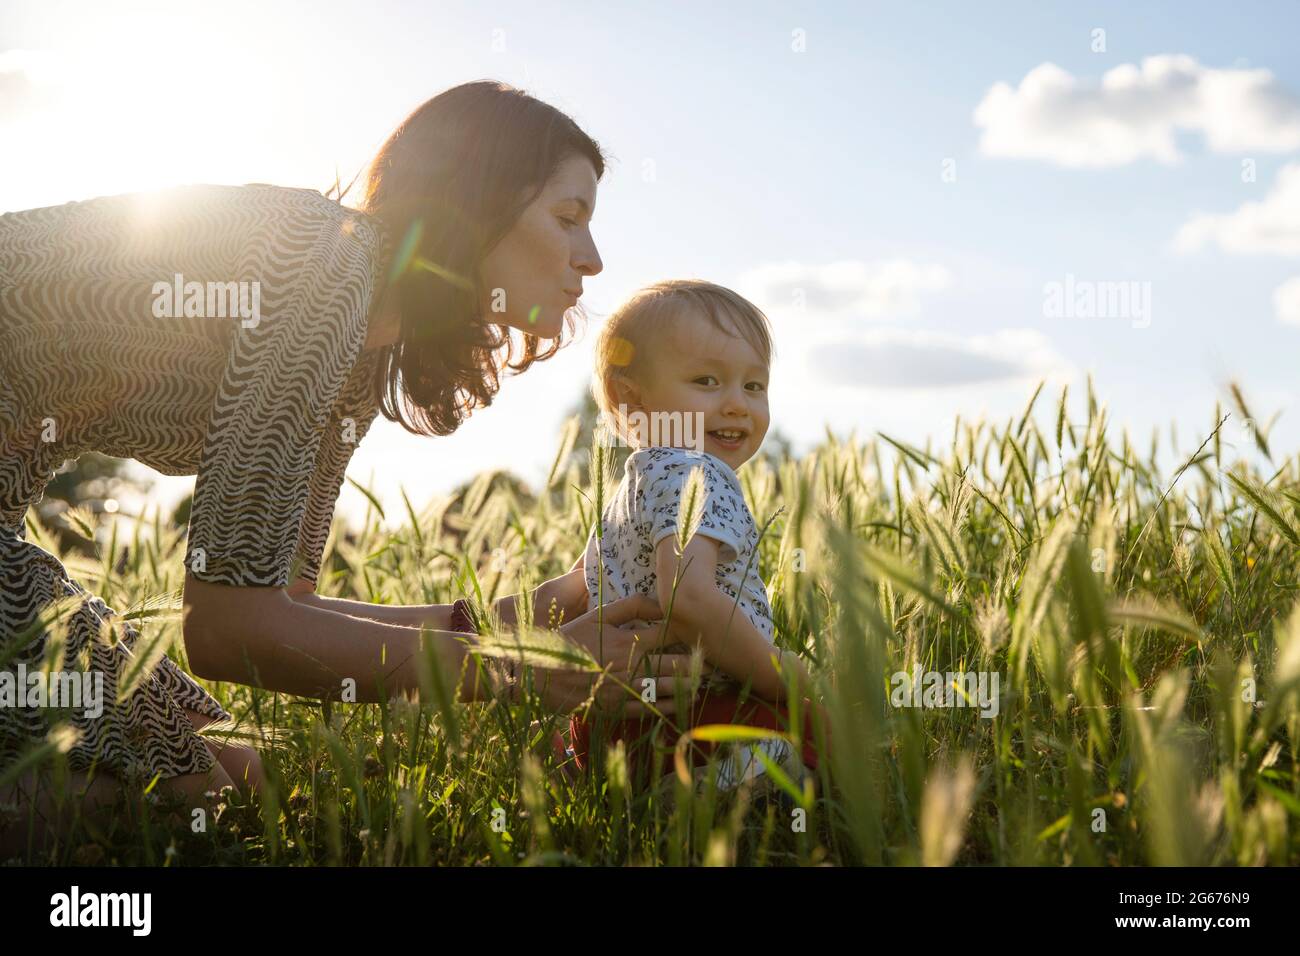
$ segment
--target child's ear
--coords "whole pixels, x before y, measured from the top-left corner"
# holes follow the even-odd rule
[[[622,405],[630,411],[638,410],[641,403],[641,395],[639,387],[631,378],[623,374],[619,373],[612,376],[610,380],[610,387],[615,407]]]

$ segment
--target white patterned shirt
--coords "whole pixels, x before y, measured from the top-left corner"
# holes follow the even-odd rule
[[[701,467],[704,477],[704,498],[700,522],[696,532],[719,543],[716,585],[734,601],[739,594],[738,609],[770,643],[773,639],[772,615],[764,584],[758,573],[756,550],[760,536],[735,472],[723,461],[712,454],[670,447],[658,446],[637,450],[628,457],[623,478],[603,509],[603,536],[599,542],[593,526],[583,561],[589,596],[588,608],[639,593],[658,599],[655,552],[660,541],[676,533],[682,492],[691,469]],[[767,739],[729,747],[715,770],[714,781],[719,790],[733,790],[742,780],[755,778],[766,771],[753,752],[759,749],[797,779],[804,769],[793,748],[784,740]],[[603,565],[603,591],[598,590]]]
[[[623,478],[605,505],[603,520],[603,540],[598,543],[593,526],[583,563],[589,596],[588,608],[636,594],[658,598],[655,554],[660,541],[676,534],[681,494],[690,470],[700,467],[705,478],[703,506],[697,533],[719,542],[716,584],[733,601],[739,596],[738,609],[770,643],[773,639],[772,615],[764,583],[758,573],[756,549],[760,536],[735,472],[724,461],[709,453],[659,446],[637,450],[628,457]],[[598,591],[601,564],[604,571],[603,592]]]

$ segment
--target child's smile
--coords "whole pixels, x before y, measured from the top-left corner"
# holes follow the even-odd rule
[[[714,444],[727,451],[734,451],[743,448],[748,432],[742,429],[727,429],[708,432],[706,434],[712,440]]]

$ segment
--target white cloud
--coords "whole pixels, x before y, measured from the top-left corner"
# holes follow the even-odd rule
[[[945,290],[951,283],[950,273],[940,265],[914,262],[905,258],[870,262],[849,260],[816,265],[793,261],[765,264],[743,274],[737,282],[738,290],[752,298],[764,309],[785,312],[809,312],[819,314],[850,314],[855,318],[892,318],[917,312],[922,295]]]
[[[899,258],[867,262],[852,260],[815,264],[792,261],[763,264],[741,275],[734,286],[766,311],[773,323],[778,355],[775,373],[790,394],[836,386],[856,389],[941,388],[996,383],[1014,384],[1042,377],[1069,376],[1073,370],[1037,329],[1000,329],[988,335],[965,335],[881,325],[878,321],[918,313],[925,298],[948,289],[955,279],[943,265]]]
[[[1215,243],[1224,251],[1240,254],[1300,255],[1300,164],[1292,163],[1282,168],[1272,189],[1263,200],[1245,202],[1233,213],[1219,215],[1198,213],[1182,226],[1174,241],[1175,249],[1181,252],[1195,251],[1207,243]]]
[[[822,383],[868,389],[931,388],[1070,376],[1071,368],[1040,331],[1030,329],[1002,329],[988,335],[962,336],[922,330],[874,329],[852,340],[819,343],[808,351],[808,373]]]
[[[1273,301],[1276,318],[1284,324],[1300,326],[1300,275],[1286,281],[1275,290],[1273,296]]]
[[[1282,86],[1268,69],[1207,68],[1188,55],[1165,54],[1144,58],[1140,66],[1125,63],[1104,73],[1099,84],[1082,80],[1052,63],[1043,63],[1028,72],[1017,88],[1001,81],[990,88],[974,111],[973,120],[983,130],[979,150],[990,156],[1039,159],[1070,167],[1108,167],[1148,158],[1170,164],[1182,159],[1176,140],[1177,131],[1200,132],[1208,148],[1219,153],[1249,150],[1280,152],[1300,149],[1300,98]]]

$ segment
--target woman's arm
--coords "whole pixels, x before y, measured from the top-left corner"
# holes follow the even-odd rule
[[[406,626],[339,612],[323,604],[335,599],[295,600],[286,589],[270,587],[240,587],[203,582],[187,574],[184,593],[183,632],[191,669],[204,679],[241,682],[299,695],[337,697],[345,679],[355,680],[357,701],[373,702],[399,691],[417,689],[415,662],[421,633],[417,626]],[[438,628],[430,632],[441,673],[459,676],[467,653],[461,635]],[[457,691],[464,700],[478,699],[488,692],[468,673]],[[364,609],[381,607],[357,602],[338,602]]]
[[[769,700],[780,701],[787,697],[786,674],[794,672],[800,693],[805,696],[811,692],[810,678],[802,662],[795,653],[773,646],[736,605],[735,599],[723,592],[716,584],[716,569],[719,549],[717,541],[698,533],[688,545],[679,561],[673,536],[661,540],[656,550],[656,573],[659,601],[668,616],[671,639],[701,647],[707,660],[736,680],[749,682],[756,693]]]
[[[419,690],[420,630],[354,617],[293,600],[284,588],[228,586],[204,582],[187,574],[184,593],[183,636],[191,670],[200,677],[216,681],[234,681],[292,694],[338,698],[345,678],[355,679],[357,702],[374,702],[399,692]],[[656,712],[673,714],[675,674],[685,674],[690,660],[678,655],[656,655],[647,670],[645,656],[659,647],[658,628],[639,632],[621,626],[638,618],[653,619],[662,616],[657,604],[646,596],[632,596],[584,614],[560,629],[563,636],[597,656],[603,654],[604,673],[534,668],[534,680],[545,704],[563,713],[587,701],[595,686],[597,703],[625,716],[643,716],[651,709],[641,701],[639,679],[650,676],[658,680]],[[464,633],[425,630],[442,675],[458,681],[452,691],[462,700],[485,699],[493,689],[478,680],[478,668],[466,665],[471,648]]]
[[[422,626],[434,630],[446,630],[450,628],[451,605],[385,605],[323,596],[315,593],[313,583],[300,577],[284,590],[296,602],[366,620],[387,624],[418,628]]]
[[[449,630],[452,605],[441,604],[423,605],[384,605],[317,595],[310,581],[299,577],[285,590],[295,602],[361,619],[387,624],[418,628],[422,626],[434,630]],[[533,620],[543,626],[549,625],[551,604],[554,600],[557,616],[565,624],[587,612],[587,590],[580,557],[575,567],[565,574],[544,582],[529,593],[533,608]],[[516,604],[518,595],[513,594],[496,600],[494,607],[505,627],[517,624]]]

